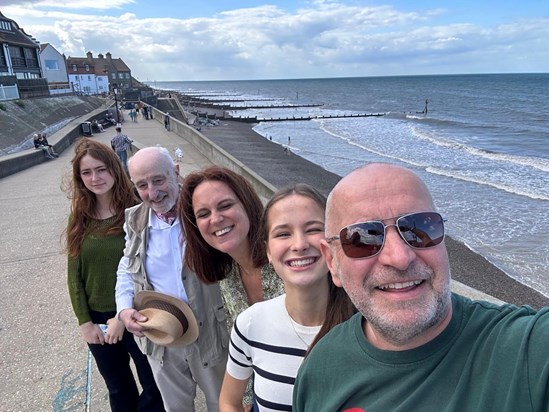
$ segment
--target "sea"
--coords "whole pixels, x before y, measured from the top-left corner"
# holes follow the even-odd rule
[[[421,176],[431,190],[437,208],[447,219],[447,234],[462,242],[513,278],[549,297],[549,74],[473,74],[469,75],[441,75],[243,81],[157,82],[157,87],[224,101],[236,107],[230,111],[233,116],[258,117],[259,123],[253,128],[256,132],[330,171],[342,176],[357,167],[369,162],[388,162],[411,168]],[[385,114],[381,116],[266,122],[260,119],[358,113],[367,114]],[[253,109],[258,105],[287,105],[292,107]],[[306,104],[323,104],[317,107],[298,107]]]

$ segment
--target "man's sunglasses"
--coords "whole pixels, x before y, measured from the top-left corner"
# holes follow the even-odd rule
[[[418,213],[413,213],[394,218],[382,219],[387,220],[397,219],[394,224],[385,224],[380,220],[369,221],[356,223],[347,226],[341,229],[338,236],[333,236],[326,239],[328,243],[339,240],[345,255],[354,259],[360,259],[373,257],[380,253],[383,247],[386,236],[386,228],[392,226],[396,227],[399,234],[406,244],[413,248],[422,249],[433,247],[441,243],[444,239],[444,223],[446,220],[439,214],[435,212],[420,212]]]

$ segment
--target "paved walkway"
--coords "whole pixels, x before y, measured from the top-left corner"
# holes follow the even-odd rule
[[[1,242],[0,263],[0,412],[75,411],[109,411],[105,386],[95,367],[91,368],[91,381],[88,382],[88,364],[95,364],[88,359],[87,348],[82,338],[68,298],[66,282],[66,262],[61,239],[69,211],[69,201],[60,187],[63,179],[69,172],[73,150],[72,146],[57,159],[43,163],[0,180],[0,210],[4,211],[0,223]],[[164,129],[163,125],[153,120],[146,121],[140,116],[137,123],[125,122],[122,130],[136,142],[144,146],[162,145],[172,152],[179,146],[185,155],[180,167],[183,174],[211,163],[191,145],[180,137]],[[104,133],[96,134],[93,138],[108,143],[116,131],[110,127]]]

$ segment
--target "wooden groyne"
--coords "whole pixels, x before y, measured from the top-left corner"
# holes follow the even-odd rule
[[[266,118],[254,116],[230,116],[225,113],[225,118],[233,120],[238,121],[249,123],[267,122],[282,121],[307,121],[315,119],[324,119],[347,118],[381,117],[385,115],[385,113],[356,113],[354,114],[333,114],[319,115],[297,116],[280,117],[272,118]]]
[[[306,103],[300,104],[296,103],[268,104],[233,105],[230,103],[249,102],[262,102],[276,100],[268,98],[236,99],[219,99],[203,98],[177,93],[176,95],[183,106],[195,106],[188,111],[194,114],[198,119],[202,118],[211,120],[228,119],[247,123],[291,121],[307,121],[317,119],[356,118],[373,117],[378,117],[385,116],[386,113],[353,113],[331,114],[319,114],[315,115],[311,114],[275,117],[251,116],[236,116],[228,114],[231,111],[254,109],[290,109],[323,107],[324,103]],[[203,112],[198,110],[198,107],[213,109]]]
[[[236,110],[257,109],[276,109],[274,108],[283,109],[301,108],[322,107],[324,104],[283,104],[281,105],[247,105],[243,106],[225,105],[214,105],[214,107],[223,110]]]

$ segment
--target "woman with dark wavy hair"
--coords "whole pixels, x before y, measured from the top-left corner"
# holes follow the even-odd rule
[[[221,288],[226,306],[229,328],[236,316],[250,305],[283,294],[282,283],[267,262],[264,242],[261,241],[260,224],[263,207],[260,199],[252,185],[244,177],[229,169],[216,166],[211,166],[201,170],[188,174],[183,182],[178,203],[179,220],[183,223],[186,238],[185,261],[203,282],[210,283],[221,281]]]
[[[66,250],[68,257],[68,289],[72,305],[84,339],[95,359],[99,370],[104,379],[109,392],[111,411],[164,411],[162,399],[155,382],[146,356],[141,353],[132,335],[125,330],[123,323],[116,318],[115,290],[117,268],[125,245],[123,226],[125,209],[138,203],[131,183],[114,151],[107,145],[84,137],[77,143],[72,161],[72,173],[64,188],[71,202],[71,211],[66,232]],[[134,361],[143,391],[140,396],[129,362],[130,356]]]

